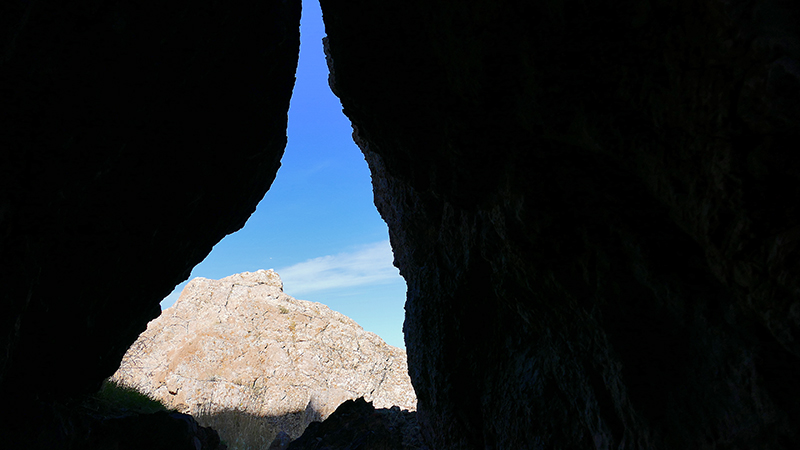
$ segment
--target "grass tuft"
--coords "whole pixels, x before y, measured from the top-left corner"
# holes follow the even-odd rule
[[[169,409],[162,403],[139,391],[134,388],[120,384],[107,378],[103,383],[99,391],[85,400],[82,405],[96,414],[109,415],[149,414],[161,411],[168,411]]]

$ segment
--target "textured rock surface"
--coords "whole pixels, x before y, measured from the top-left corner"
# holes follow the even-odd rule
[[[159,312],[159,303],[222,238],[242,226],[273,181],[286,141],[286,118],[298,54],[300,2],[296,0],[245,1],[230,5],[212,1],[129,2],[124,0],[63,2],[62,1],[0,2],[0,240],[0,374],[0,395],[4,408],[20,418],[20,424],[9,426],[15,432],[41,422],[25,420],[24,408],[47,410],[46,404],[76,398],[99,387],[103,379],[112,374],[129,346]]]
[[[346,400],[363,396],[380,408],[388,408],[396,405],[404,409],[416,410],[416,399],[409,379],[405,352],[386,344],[375,334],[364,330],[351,319],[318,303],[295,299],[283,293],[281,280],[273,270],[233,275],[220,280],[196,278],[186,285],[177,303],[152,322],[127,353],[113,379],[148,394],[171,408],[197,416],[235,410],[243,414],[265,417],[273,426],[272,435],[283,429],[293,438],[298,437],[309,422],[324,419]]]
[[[389,225],[395,260],[408,284],[405,331],[411,377],[419,399],[418,416],[430,442],[440,448],[711,449],[800,447],[800,230],[800,27],[800,3],[783,1],[483,1],[467,2],[413,0],[409,2],[322,0],[333,86],[354,126],[355,136],[371,167],[377,207]]]

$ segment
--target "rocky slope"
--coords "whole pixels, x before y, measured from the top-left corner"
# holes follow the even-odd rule
[[[351,319],[318,303],[294,299],[283,292],[281,279],[273,270],[233,275],[219,280],[196,278],[188,283],[177,302],[152,321],[126,354],[113,379],[150,395],[172,408],[200,417],[231,411],[264,418],[273,426],[267,432],[273,435],[282,430],[295,439],[310,421],[324,419],[346,400],[363,396],[378,408],[416,409],[416,398],[408,376],[405,351],[385,344],[376,334],[364,330]],[[227,430],[219,430],[224,439]]]

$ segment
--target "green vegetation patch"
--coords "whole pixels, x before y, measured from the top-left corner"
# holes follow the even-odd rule
[[[157,400],[131,387],[122,385],[110,380],[106,380],[99,391],[84,402],[83,406],[95,413],[105,415],[147,414],[169,410],[166,406]]]

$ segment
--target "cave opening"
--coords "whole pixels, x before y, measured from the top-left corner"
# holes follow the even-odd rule
[[[325,34],[320,5],[314,1],[303,4],[299,60],[288,116],[288,142],[275,180],[242,229],[222,239],[205,259],[192,269],[191,276],[161,302],[162,313],[127,351],[119,369],[104,385],[105,392],[130,387],[170,408],[194,416],[200,425],[214,428],[229,448],[265,448],[276,440],[298,438],[309,423],[324,419],[346,400],[363,396],[377,408],[416,409],[416,397],[408,375],[403,330],[406,283],[394,266],[387,226],[374,206],[369,167],[351,135],[351,125],[327,83],[328,71],[322,41]],[[280,276],[280,284],[274,282],[272,269]]]
[[[406,284],[393,265],[387,227],[374,206],[369,170],[363,156],[351,137],[351,124],[342,112],[341,104],[328,87],[328,71],[322,44],[325,33],[319,2],[304,2],[301,23],[301,43],[299,60],[289,113],[288,142],[276,179],[254,213],[241,230],[224,238],[201,263],[193,269],[190,278],[200,277],[218,279],[241,272],[272,268],[282,277],[286,294],[297,298],[320,302],[353,319],[367,330],[377,334],[390,345],[404,349],[402,330]],[[163,310],[174,304],[188,280],[178,286],[161,304]]]

